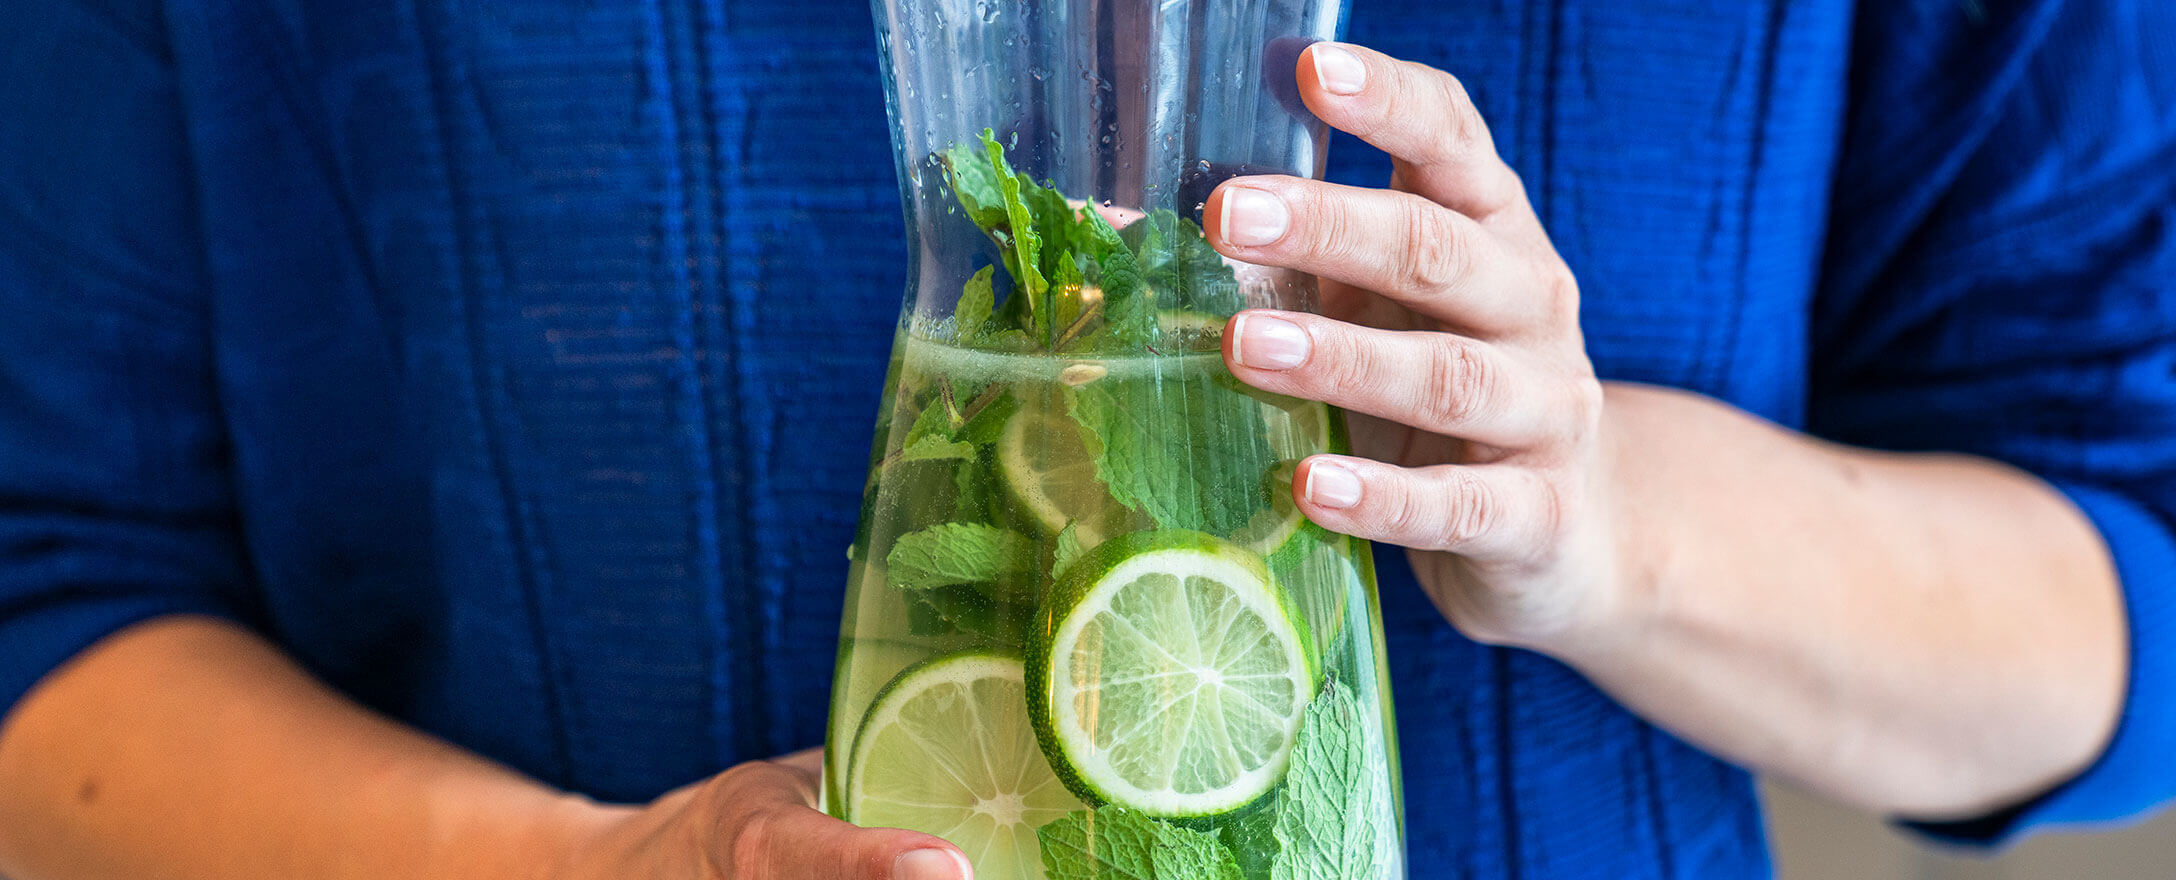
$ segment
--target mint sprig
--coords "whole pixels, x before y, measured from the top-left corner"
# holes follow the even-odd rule
[[[1154,519],[1159,526],[1231,535],[1269,502],[1260,475],[1236,464],[1268,460],[1268,453],[1251,400],[1204,379],[1177,378],[1161,383],[1154,394],[1127,393],[1132,389],[1096,383],[1069,390],[1069,411],[1082,428],[1099,476],[1115,500]]]
[[[1002,305],[995,305],[995,285],[986,270],[967,281],[955,311],[958,340],[966,346],[1101,354],[1153,352],[1158,341],[1157,311],[1175,308],[1226,317],[1243,304],[1234,271],[1212,247],[1198,225],[1168,209],[1156,210],[1119,231],[1093,206],[1076,207],[1048,182],[1039,184],[1012,167],[994,133],[986,128],[976,143],[962,143],[939,153],[938,160],[966,217],[994,243],[1012,288]]]
[[[1035,543],[1022,535],[989,525],[956,522],[941,524],[900,536],[887,554],[887,579],[895,587],[907,590],[925,590],[954,585],[981,586],[995,598],[1002,598],[1016,590],[1020,580],[1032,580],[1040,567]]]
[[[1164,823],[1120,808],[1107,806],[1097,810],[1072,813],[1038,829],[1042,860],[1049,880],[1244,880],[1233,854],[1213,835]]]
[[[1347,686],[1332,678],[1309,705],[1296,741],[1279,806],[1273,834],[1281,847],[1271,868],[1271,880],[1346,880],[1383,877],[1395,856],[1389,849],[1395,827],[1384,763],[1374,754],[1357,699]]]

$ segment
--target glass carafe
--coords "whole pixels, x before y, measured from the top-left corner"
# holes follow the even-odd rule
[[[912,263],[851,564],[827,748],[825,809],[851,822],[937,833],[963,848],[981,880],[1044,878],[1375,878],[1404,876],[1394,729],[1369,547],[1310,523],[1291,502],[1294,467],[1309,454],[1346,451],[1343,414],[1320,404],[1264,393],[1237,382],[1222,364],[1221,339],[1229,316],[1246,307],[1314,308],[1313,278],[1224,259],[1205,241],[1198,217],[1213,186],[1237,174],[1320,175],[1327,132],[1297,98],[1295,68],[1306,44],[1336,35],[1344,9],[1339,0],[874,0]]]

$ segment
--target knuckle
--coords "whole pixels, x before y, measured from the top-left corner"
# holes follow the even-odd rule
[[[1394,274],[1395,282],[1401,290],[1416,293],[1438,294],[1452,290],[1468,275],[1472,256],[1461,233],[1443,209],[1416,199],[1408,204],[1402,227],[1407,233],[1401,261]]]
[[[1447,501],[1447,509],[1439,524],[1439,535],[1444,547],[1459,547],[1471,544],[1491,534],[1501,516],[1501,509],[1488,485],[1470,472],[1455,469],[1444,472],[1442,495]]]
[[[1495,406],[1495,371],[1475,344],[1446,335],[1428,349],[1428,360],[1421,389],[1423,396],[1418,408],[1428,428],[1447,433],[1459,426],[1468,425],[1486,416]]]
[[[739,813],[727,842],[730,850],[724,859],[727,880],[762,880],[768,876],[767,871],[770,861],[770,849],[776,839],[777,829],[774,815],[767,811],[753,810]]]
[[[1427,545],[1437,532],[1439,516],[1431,507],[1424,495],[1399,481],[1399,487],[1382,512],[1382,526],[1386,534],[1393,536],[1401,543]]]
[[[1308,217],[1307,256],[1324,263],[1347,263],[1366,253],[1366,243],[1370,238],[1364,228],[1367,224],[1359,217],[1352,199],[1332,197],[1309,186],[1294,189],[1288,197],[1293,199],[1295,215]]]
[[[1312,330],[1318,345],[1324,345],[1331,356],[1314,359],[1324,367],[1317,373],[1308,377],[1306,391],[1344,394],[1361,393],[1385,387],[1381,379],[1381,358],[1377,348],[1354,339],[1350,333],[1330,331],[1318,327]]]
[[[1576,328],[1579,324],[1580,297],[1578,280],[1569,267],[1559,260],[1551,260],[1543,271],[1539,301],[1543,310],[1543,320],[1551,329]]]
[[[1590,375],[1584,375],[1574,382],[1567,394],[1567,414],[1564,440],[1573,447],[1584,446],[1599,428],[1605,403],[1604,391],[1599,381]]]
[[[1447,72],[1430,69],[1440,105],[1447,117],[1447,128],[1444,146],[1455,154],[1451,158],[1470,158],[1488,139],[1488,129],[1467,88],[1459,78]]]
[[[1546,482],[1540,494],[1543,509],[1540,513],[1540,524],[1545,540],[1539,546],[1553,548],[1568,534],[1584,502],[1584,490],[1578,483],[1564,480],[1551,480]]]

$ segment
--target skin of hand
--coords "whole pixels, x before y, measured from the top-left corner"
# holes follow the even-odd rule
[[[1303,100],[1326,123],[1383,149],[1395,162],[1388,189],[1363,189],[1279,176],[1237,178],[1220,186],[1203,210],[1210,239],[1228,258],[1318,275],[1323,315],[1266,310],[1240,312],[1226,328],[1225,357],[1236,377],[1265,390],[1329,402],[1351,412],[1357,456],[1314,455],[1296,471],[1292,489],[1306,515],[1328,528],[1406,547],[1422,587],[1451,623],[1478,641],[1540,650],[1572,665],[1636,712],[1721,755],[1866,807],[1920,818],[1967,817],[2010,804],[2077,773],[2103,749],[2124,701],[2127,632],[2112,564],[2090,523],[2051,487],[1999,463],[1962,456],[1898,456],[1820,443],[1693,394],[1597,380],[1579,324],[1579,287],[1457,79],[1355,46],[1321,43],[1304,52],[1297,69]]]
[[[973,873],[964,855],[939,837],[897,829],[862,829],[815,810],[823,763],[821,749],[810,749],[777,760],[744,763],[697,785],[671,793],[641,810],[629,810],[575,854],[553,880],[599,880],[632,877],[719,880],[810,878],[817,880],[969,880]]]
[[[958,850],[936,837],[903,830],[856,828],[814,810],[821,763],[818,751],[743,764],[642,807],[602,805],[556,791],[457,748],[373,714],[317,682],[260,637],[228,622],[173,616],[138,624],[98,642],[42,682],[0,726],[0,875],[21,880],[210,880],[237,877],[376,880],[385,877],[550,880],[967,880],[971,872]]]

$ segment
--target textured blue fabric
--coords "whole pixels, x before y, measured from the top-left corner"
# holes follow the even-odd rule
[[[845,570],[873,416],[904,281],[897,203],[866,5],[860,0],[9,0],[0,34],[0,708],[86,644],[130,622],[168,613],[215,613],[253,626],[364,703],[551,782],[606,799],[643,799],[731,764],[820,741]],[[2126,583],[2135,645],[2130,702],[2110,753],[2077,781],[2015,812],[1935,831],[1982,841],[2040,824],[2108,820],[2146,810],[2176,789],[2176,194],[2176,5],[2149,0],[1531,0],[1356,0],[1350,37],[1464,76],[1584,286],[1589,347],[1604,376],[1684,386],[1851,443],[1978,452],[2032,468],[2069,492],[2104,531]],[[1732,877],[1767,872],[1749,779],[1631,716],[1556,662],[1463,640],[1423,600],[1397,553],[1383,553],[1383,589],[1405,758],[1412,867],[1417,877]],[[1384,159],[1347,140],[1333,149],[1332,177],[1368,185],[1385,179]]]

